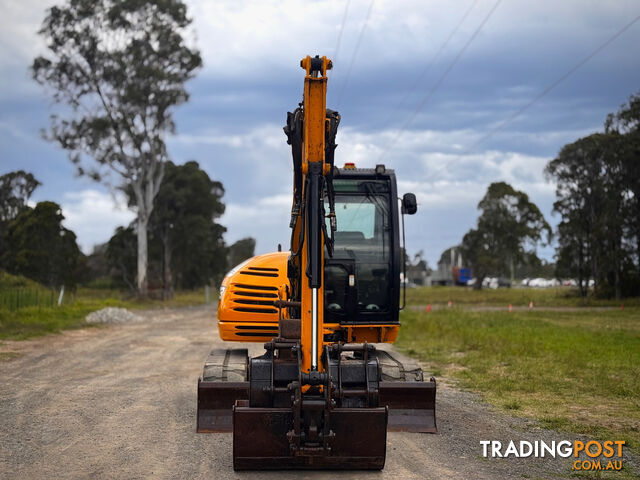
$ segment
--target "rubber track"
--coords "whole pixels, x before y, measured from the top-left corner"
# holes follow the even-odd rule
[[[382,371],[381,374],[381,380],[386,381],[423,381],[424,379],[422,370],[418,363],[410,359],[407,359],[403,362],[393,356],[390,352],[383,350],[376,350],[375,354],[378,359]]]
[[[247,380],[248,354],[248,349],[232,349],[216,348],[210,352],[205,362],[203,373],[203,381],[228,381],[235,382]]]

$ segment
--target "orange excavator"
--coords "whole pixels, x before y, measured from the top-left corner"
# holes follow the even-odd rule
[[[240,342],[264,342],[265,354],[250,359],[246,348],[214,349],[209,356],[198,384],[198,432],[233,432],[233,469],[382,469],[385,463],[387,431],[436,432],[435,411],[436,384],[433,378],[425,382],[421,367],[384,346],[395,341],[400,327],[399,312],[403,308],[404,238],[404,214],[415,214],[417,207],[415,195],[408,193],[399,200],[394,172],[383,165],[362,169],[349,162],[342,169],[334,166],[335,139],[341,115],[326,108],[327,72],[333,65],[327,57],[305,57],[300,64],[305,71],[303,101],[293,112],[289,112],[284,130],[291,147],[294,171],[290,250],[253,257],[228,272],[221,286],[218,313],[219,336],[224,340]]]

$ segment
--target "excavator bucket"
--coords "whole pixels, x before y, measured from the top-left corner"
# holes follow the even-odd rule
[[[247,401],[237,401],[233,411],[233,464],[235,470],[278,469],[326,469],[379,470],[384,467],[386,451],[386,436],[388,412],[387,407],[369,408],[340,408],[332,410],[329,423],[330,430],[334,435],[327,449],[320,445],[314,450],[308,448],[298,451],[292,449],[289,439],[294,423],[293,411],[289,408],[261,408],[249,407]]]

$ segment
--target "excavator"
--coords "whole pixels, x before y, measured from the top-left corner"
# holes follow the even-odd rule
[[[340,119],[338,112],[326,108],[327,72],[333,65],[328,57],[308,56],[299,62],[305,73],[302,104],[288,114],[284,131],[293,156],[293,198],[290,223],[291,233],[290,250],[256,256],[231,269],[221,284],[217,318],[220,337],[227,342],[264,342],[264,354],[250,358],[246,348],[214,349],[207,359],[198,384],[197,432],[232,432],[234,470],[289,469],[337,469],[380,470],[385,466],[387,431],[436,433],[435,408],[436,386],[434,377],[427,380],[418,364],[385,347],[396,339],[400,328],[399,311],[403,308],[404,238],[404,215],[413,215],[417,209],[416,195],[409,193],[398,199],[395,173],[381,164],[371,168],[357,168],[352,162],[339,169],[335,164],[336,135]]]

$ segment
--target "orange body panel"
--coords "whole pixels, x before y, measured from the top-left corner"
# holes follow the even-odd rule
[[[220,337],[224,340],[265,342],[277,335],[278,331],[279,310],[273,306],[273,301],[287,298],[286,289],[289,284],[285,271],[289,252],[277,252],[254,257],[241,264],[228,273],[222,282],[218,310],[218,325]],[[282,309],[282,314],[286,314],[286,309]]]

